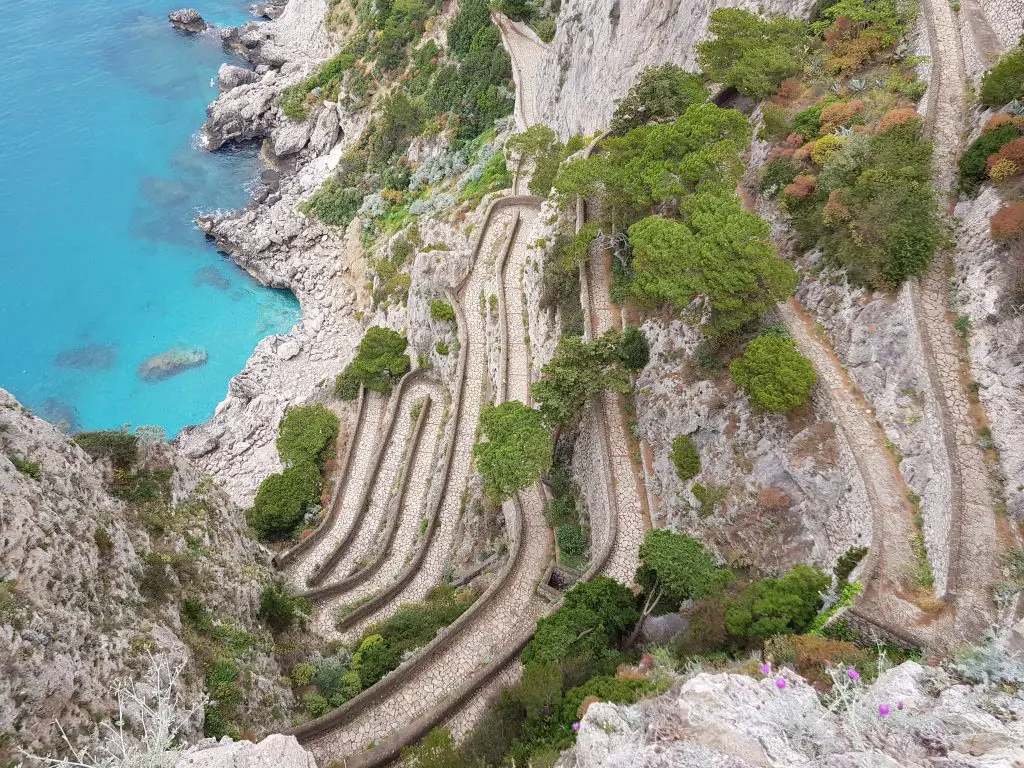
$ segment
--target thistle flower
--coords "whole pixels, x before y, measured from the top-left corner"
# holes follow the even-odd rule
[[[853,668],[849,668],[847,671],[847,675],[850,680],[855,682],[860,680],[861,676],[857,670]]]
[[[771,674],[771,664],[766,662],[761,664],[759,668],[761,674],[766,676]]]
[[[889,716],[891,710],[888,704],[880,704],[878,708],[879,714],[882,718]]]
[[[905,705],[904,701],[900,700],[897,704],[897,709],[901,711],[904,709]]]
[[[579,732],[580,728],[580,722],[574,722],[572,725],[572,730],[575,732]]]
[[[786,688],[787,684],[786,680],[781,677],[776,679],[775,683],[776,687],[780,691]]]

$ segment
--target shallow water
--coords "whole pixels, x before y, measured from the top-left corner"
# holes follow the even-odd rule
[[[40,415],[77,429],[117,428],[126,423],[160,425],[172,436],[184,426],[207,419],[262,336],[287,331],[298,319],[298,303],[289,293],[263,288],[218,253],[192,223],[197,212],[243,206],[259,169],[255,146],[214,154],[197,147],[195,135],[217,90],[209,85],[219,65],[228,59],[215,35],[188,39],[171,29],[165,15],[179,6],[151,0],[51,0],[7,4],[4,10],[4,77],[0,79],[0,329],[0,384]],[[203,349],[207,363],[151,384],[140,379],[137,368],[145,359],[175,347]],[[241,0],[209,0],[200,9],[210,23],[238,24],[249,17]]]

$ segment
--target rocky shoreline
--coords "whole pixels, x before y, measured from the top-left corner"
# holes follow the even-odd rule
[[[301,304],[301,320],[287,333],[263,338],[244,367],[230,382],[226,396],[208,421],[184,429],[174,442],[176,448],[203,472],[213,476],[239,506],[250,504],[260,480],[281,468],[275,445],[276,427],[288,405],[317,399],[352,355],[363,331],[353,312],[368,307],[362,289],[365,269],[359,240],[297,213],[296,204],[314,191],[333,169],[347,143],[358,138],[362,125],[330,102],[303,124],[287,121],[276,102],[281,90],[305,76],[332,53],[324,21],[326,10],[325,0],[292,0],[274,22],[250,22],[239,28],[220,31],[227,49],[242,55],[254,66],[251,70],[225,63],[217,74],[221,93],[210,107],[202,133],[205,146],[213,151],[233,141],[264,139],[263,160],[268,164],[250,204],[242,210],[200,216],[196,223],[219,248],[265,286],[291,290]]]

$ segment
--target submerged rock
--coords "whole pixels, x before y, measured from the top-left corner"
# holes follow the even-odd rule
[[[112,367],[116,357],[116,345],[110,344],[93,344],[61,351],[54,359],[54,363],[58,366],[83,370],[96,369],[108,369]]]
[[[203,267],[196,271],[193,277],[193,285],[197,286],[209,286],[221,290],[226,290],[231,287],[230,280],[220,271],[213,267]]]
[[[160,382],[190,369],[202,366],[207,363],[208,357],[207,351],[197,348],[175,347],[165,352],[152,356],[139,365],[137,372],[138,377],[143,381],[150,383]]]
[[[184,8],[173,12],[168,15],[169,21],[174,28],[182,33],[191,35],[204,32],[209,26],[196,9],[188,8]]]

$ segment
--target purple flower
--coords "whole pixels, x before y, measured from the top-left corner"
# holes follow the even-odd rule
[[[777,678],[775,682],[777,689],[782,690],[786,688],[787,684],[786,680],[782,678]]]
[[[847,675],[850,680],[855,682],[860,680],[861,676],[857,670],[853,668],[849,668],[847,671]]]
[[[572,725],[572,730],[575,732],[579,732],[580,728],[580,723],[575,721]]]
[[[901,711],[904,709],[905,705],[904,701],[900,700],[897,705],[897,709]]]
[[[892,712],[888,704],[882,704],[878,706],[879,715],[882,717],[886,717]]]
[[[760,666],[760,671],[762,675],[767,675],[771,674],[771,663],[762,663]]]

